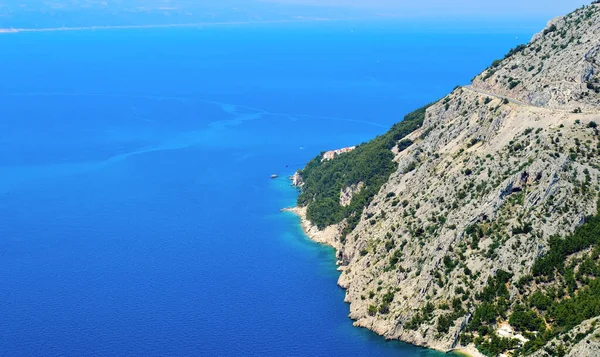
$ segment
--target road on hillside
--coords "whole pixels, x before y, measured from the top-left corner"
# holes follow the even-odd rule
[[[539,108],[539,107],[520,101],[510,97],[499,95],[483,90],[476,88],[475,88],[471,85],[467,85],[462,87],[466,89],[480,94],[489,96],[504,100],[508,100],[511,103],[516,104],[522,106],[527,106]]]

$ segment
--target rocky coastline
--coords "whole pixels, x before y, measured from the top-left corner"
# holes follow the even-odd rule
[[[304,233],[309,239],[319,244],[326,245],[335,249],[337,258],[341,258],[342,251],[342,247],[338,240],[340,231],[338,226],[330,226],[324,230],[320,230],[309,221],[306,216],[306,207],[293,206],[284,208],[280,211],[292,213],[297,216]],[[463,346],[450,350],[431,348],[443,352],[453,352],[458,355],[468,357],[486,357],[477,350],[473,344],[468,346]],[[379,332],[371,326],[362,324],[354,320],[353,326],[360,327],[368,329],[377,334],[385,337],[385,333]],[[343,282],[341,275],[338,284],[342,289],[347,289],[347,282]],[[339,259],[336,263],[339,271],[344,271],[343,261]],[[413,343],[418,341],[403,340],[403,342],[425,347],[423,344]],[[293,176],[297,180],[299,176],[298,172]],[[293,181],[291,186],[296,186],[297,181]],[[353,318],[350,314],[349,318]]]
[[[519,46],[474,78],[472,85],[457,88],[438,102],[424,109],[422,125],[409,134],[394,138],[393,159],[395,169],[359,211],[318,227],[307,218],[307,207],[328,192],[327,201],[317,204],[320,220],[330,208],[342,213],[348,207],[355,208],[353,198],[373,187],[369,178],[356,177],[326,191],[316,190],[324,182],[331,182],[344,173],[322,176],[324,169],[311,181],[310,170],[342,160],[345,165],[331,166],[341,170],[352,165],[341,155],[362,155],[360,146],[350,154],[343,153],[324,163],[318,157],[309,169],[293,174],[292,181],[305,195],[299,206],[286,209],[299,217],[304,232],[311,240],[334,247],[340,273],[338,285],[346,290],[345,297],[354,326],[366,328],[384,337],[445,352],[451,351],[475,357],[486,355],[509,356],[519,350],[536,357],[559,355],[570,357],[597,356],[600,349],[600,327],[595,316],[584,316],[566,331],[558,324],[555,330],[558,336],[542,337],[536,327],[514,325],[509,318],[517,310],[526,308],[531,319],[544,322],[544,329],[552,328],[553,318],[530,301],[533,293],[545,294],[564,289],[561,276],[555,280],[536,279],[532,274],[535,262],[551,249],[552,237],[568,237],[597,213],[600,194],[600,144],[598,128],[600,121],[600,47],[597,34],[600,27],[600,5],[591,5],[554,20],[527,45]],[[554,296],[548,301],[556,306],[573,299],[578,288],[584,289],[590,278],[580,276],[566,300]],[[565,258],[575,273],[580,269],[580,261],[589,260],[592,248]],[[360,157],[362,164],[374,157]]]

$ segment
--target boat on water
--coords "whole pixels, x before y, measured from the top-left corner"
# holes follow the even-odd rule
[[[278,178],[278,175],[277,174],[273,174],[269,177],[272,179],[274,179]]]

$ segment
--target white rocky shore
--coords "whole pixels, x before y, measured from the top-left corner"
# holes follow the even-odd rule
[[[295,206],[297,207],[285,208],[284,207],[283,211],[291,212],[297,215],[301,221],[301,225],[305,234],[312,240],[318,243],[328,245],[336,249],[336,250],[341,249],[341,245],[337,238],[339,234],[339,230],[337,226],[330,226],[323,230],[320,230],[309,221],[306,216],[307,207],[299,207]]]

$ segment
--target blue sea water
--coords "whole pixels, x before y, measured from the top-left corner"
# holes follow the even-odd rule
[[[278,210],[294,204],[297,193],[285,178],[321,151],[362,142],[382,133],[406,113],[444,95],[457,84],[463,84],[495,58],[529,37],[532,30],[516,28],[474,33],[467,25],[461,28],[414,27],[392,22],[366,23],[327,23],[129,30],[23,33],[0,36],[0,347],[0,356],[90,356],[111,355],[134,356],[232,355],[281,356],[440,356],[435,352],[384,339],[352,325],[342,290],[336,286],[337,275],[333,250],[310,242],[302,233],[296,217]]]

